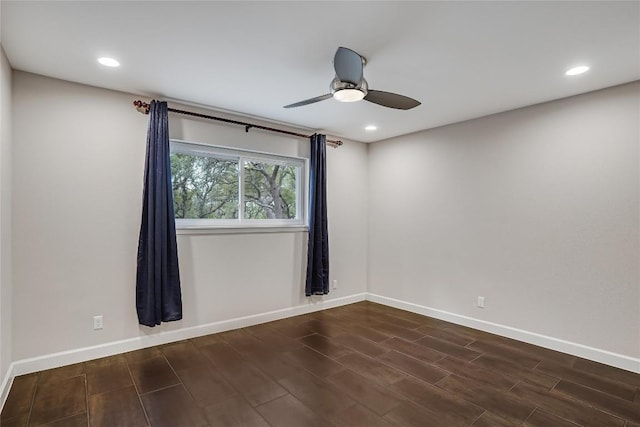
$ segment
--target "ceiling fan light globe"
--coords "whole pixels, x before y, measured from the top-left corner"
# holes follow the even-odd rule
[[[362,100],[365,96],[364,92],[358,89],[343,89],[339,90],[336,90],[333,94],[334,99],[341,102],[354,102]]]

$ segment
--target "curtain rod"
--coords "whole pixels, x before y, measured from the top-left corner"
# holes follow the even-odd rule
[[[305,138],[310,138],[310,135],[303,134],[276,128],[268,127],[260,125],[219,117],[193,112],[172,108],[168,108],[168,112],[176,113],[196,117],[219,121],[221,122],[243,126],[245,127],[245,132],[248,132],[252,128],[278,133]],[[140,100],[133,101],[133,104],[140,113],[149,114],[150,104],[147,103]],[[327,139],[326,142],[334,146],[339,146],[343,145],[343,142],[339,140],[333,140]]]

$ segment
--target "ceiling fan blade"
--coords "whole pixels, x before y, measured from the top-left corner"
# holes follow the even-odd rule
[[[305,100],[295,103],[284,106],[283,108],[293,108],[302,106],[315,103],[318,102],[328,99],[332,97],[332,94],[326,94],[317,97]]]
[[[402,110],[408,110],[421,105],[421,102],[406,96],[388,92],[369,89],[367,94],[364,99],[370,102],[387,107]]]
[[[353,50],[339,46],[334,57],[334,68],[337,76],[340,81],[350,83],[354,85],[358,85],[361,82],[363,74],[363,61],[361,56]]]

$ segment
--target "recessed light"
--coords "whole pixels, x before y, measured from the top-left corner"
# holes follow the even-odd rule
[[[369,125],[365,127],[365,130],[368,131],[373,131],[377,130],[377,126],[373,125]]]
[[[589,68],[591,67],[582,65],[583,66],[577,66],[567,70],[565,74],[569,76],[578,75],[584,73],[589,70]]]
[[[109,67],[116,67],[120,66],[120,62],[112,58],[106,57],[102,57],[98,59],[98,62],[103,65]]]

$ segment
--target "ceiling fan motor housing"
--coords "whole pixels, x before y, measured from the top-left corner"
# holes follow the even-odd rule
[[[357,90],[361,92],[366,96],[368,92],[368,84],[364,77],[361,80],[358,84],[354,84],[349,82],[343,82],[336,76],[332,81],[330,85],[331,93],[332,95],[341,90],[348,89],[353,89]]]

